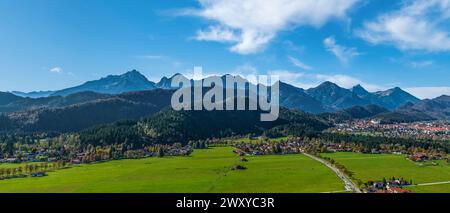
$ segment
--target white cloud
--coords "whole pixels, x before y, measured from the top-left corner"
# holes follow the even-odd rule
[[[430,99],[438,97],[442,95],[450,95],[450,87],[412,87],[408,88],[405,88],[405,92],[406,91],[410,93],[417,97],[422,99],[426,99],[426,98]]]
[[[257,84],[258,82],[257,76],[258,74],[258,70],[254,66],[247,64],[236,67],[232,72],[231,70],[230,74],[234,76],[239,76],[246,79],[250,82],[254,84]]]
[[[405,58],[404,57],[400,58],[389,57],[388,60],[393,63],[397,64],[411,68],[418,69],[422,69],[431,67],[435,65],[435,61],[433,60],[425,59],[425,60],[410,58],[409,57]]]
[[[428,60],[424,60],[426,61],[414,61],[410,62],[409,66],[410,65],[413,68],[423,68],[431,66],[434,64],[434,61]]]
[[[359,84],[369,91],[373,92],[383,90],[387,88],[378,85],[367,83],[357,78],[351,76],[339,74],[334,75],[330,75],[318,74],[313,77],[323,82],[324,81],[329,81],[334,83],[344,88],[351,88],[354,86]]]
[[[288,56],[288,58],[293,65],[299,68],[306,70],[312,70],[313,68],[311,66],[307,65],[299,60],[300,59],[295,58],[291,56]]]
[[[172,65],[173,67],[178,68],[184,63],[175,59],[165,55],[153,54],[149,54],[147,55],[141,55],[131,56],[136,59],[140,59],[152,61],[161,61]]]
[[[356,31],[356,35],[373,44],[391,44],[402,50],[422,50],[434,52],[450,51],[449,19],[450,17],[450,0],[408,0],[403,3],[401,8],[396,11],[380,15],[376,20],[365,23],[362,29]]]
[[[271,75],[278,76],[279,80],[286,83],[299,87],[303,88],[307,87],[308,88],[314,86],[314,84],[309,84],[309,82],[305,82],[303,78],[305,75],[304,73],[288,71],[289,70],[270,70],[269,72],[268,70],[268,75]]]
[[[201,30],[197,31],[197,34],[195,39],[199,41],[208,41],[227,42],[237,42],[240,40],[239,39],[235,33],[231,30],[230,29],[219,26],[211,26],[207,31],[203,31]]]
[[[314,77],[322,81],[329,81],[337,84],[340,86],[347,88],[351,88],[351,87],[356,85],[362,83],[360,80],[350,76],[338,74],[336,75],[328,75],[318,74]]]
[[[298,45],[293,42],[289,40],[285,41],[283,43],[287,48],[288,49],[292,51],[298,52],[299,53],[303,53],[305,51],[305,47],[303,46]]]
[[[161,60],[169,58],[163,55],[140,55],[135,57],[136,58],[142,59],[155,60]]]
[[[62,73],[63,71],[64,70],[60,67],[54,67],[49,70],[49,71],[53,73]]]
[[[337,44],[337,43],[334,37],[329,37],[324,40],[324,45],[327,50],[328,51],[332,53],[343,63],[347,63],[353,58],[360,55],[362,54],[358,52],[356,48],[351,48],[347,47]]]
[[[315,87],[326,81],[332,82],[344,88],[348,89],[359,84],[370,92],[382,91],[390,88],[391,87],[368,83],[356,77],[342,74],[314,74],[302,72],[298,72],[287,70],[267,70],[267,75],[277,76],[280,81],[293,85],[300,88],[307,89]],[[435,98],[444,95],[450,95],[450,87],[407,87],[409,88],[404,88],[404,90],[421,99],[428,98]],[[236,76],[240,76],[248,80],[253,83],[257,83],[256,76],[260,74],[254,66],[247,64],[237,67],[226,73]],[[187,78],[196,80],[213,76],[221,76],[220,72],[203,72],[202,78],[195,77],[193,74],[193,70],[187,70],[181,73],[187,77]]]
[[[240,76],[244,78],[246,78],[258,75],[258,70],[253,66],[249,64],[245,64],[236,67],[230,71],[224,73],[229,74],[235,76]],[[212,70],[206,70],[202,68],[204,67],[198,66],[201,67],[202,75],[200,76],[195,76],[194,73],[194,69],[186,69],[180,73],[189,79],[191,79],[197,80],[201,79],[214,76],[222,76],[224,72],[220,72]]]
[[[272,70],[267,72],[270,75],[278,75],[280,80],[298,87],[306,89],[310,88],[315,87],[326,81],[332,82],[344,88],[351,88],[356,85],[360,84],[369,91],[373,92],[382,90],[386,89],[385,87],[373,84],[367,83],[357,78],[351,76],[340,74],[328,75],[330,74],[312,74],[299,72],[295,72],[286,70]]]
[[[326,81],[332,82],[344,88],[350,88],[356,85],[360,84],[369,91],[373,92],[387,89],[387,87],[382,86],[368,83],[355,77],[342,74],[314,74],[305,72],[301,72],[279,69],[275,70],[268,70],[266,73],[267,75],[277,77],[281,81],[293,85],[297,87],[306,89],[310,88],[315,87]],[[245,65],[238,66],[230,71],[228,71],[225,73],[235,76],[240,76],[248,80],[253,83],[257,83],[256,79],[258,75],[263,73],[259,72],[257,68],[249,64],[243,64]],[[202,78],[213,76],[221,76],[223,72],[219,72],[203,70],[203,74]],[[189,69],[181,73],[191,79],[196,79],[193,75],[193,70]]]
[[[197,36],[197,40],[202,40],[226,42],[234,43],[230,50],[242,54],[249,54],[261,51],[281,30],[291,29],[302,26],[307,26],[320,27],[329,21],[336,18],[345,19],[348,11],[360,0],[336,0],[332,1],[326,0],[198,0],[202,8],[199,10],[184,10],[183,15],[189,14],[205,18],[214,22],[210,28],[206,31],[198,31]]]

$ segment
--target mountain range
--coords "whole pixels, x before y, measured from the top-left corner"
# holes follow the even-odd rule
[[[335,112],[329,113],[322,113],[318,116],[332,123],[339,123],[350,120],[355,119],[361,119],[370,118],[384,113],[388,113],[392,112],[383,107],[381,107],[377,105],[369,105],[365,106],[356,106]]]
[[[65,132],[70,132],[77,131],[94,126],[102,124],[106,124],[122,120],[135,120],[150,115],[163,109],[169,106],[173,90],[154,89],[156,90],[150,90],[124,93],[116,95],[108,95],[89,92],[85,92],[73,94],[66,97],[60,97],[62,96],[43,98],[53,100],[47,103],[49,107],[38,107],[31,109],[0,114],[0,131],[7,131],[18,130],[34,132],[44,132],[48,131]]]
[[[438,120],[446,120],[450,119],[450,96],[444,95],[434,99],[425,99],[418,102],[414,104],[410,103],[406,104],[391,112],[382,113],[374,117],[381,120],[381,122],[386,123],[411,122],[417,121]]]
[[[20,97],[37,98],[56,96],[68,96],[72,94],[89,91],[90,92],[105,94],[117,94],[129,92],[138,91],[150,90],[159,88],[166,89],[170,89],[171,78],[163,77],[160,82],[156,83],[148,80],[146,77],[136,70],[133,70],[128,72],[121,75],[109,75],[100,79],[86,82],[80,85],[55,91],[35,91],[27,93],[26,92],[14,91],[10,93]]]
[[[11,129],[19,129],[33,131],[77,131],[89,127],[121,120],[141,118],[159,111],[170,106],[170,99],[174,91],[170,84],[173,77],[164,77],[157,83],[150,81],[138,71],[134,70],[121,75],[112,75],[77,86],[52,92],[48,91],[43,92],[21,93],[0,92],[0,130]],[[280,104],[283,108],[298,110],[318,115],[326,120],[331,118],[332,121],[373,117],[389,122],[446,119],[450,119],[450,96],[444,96],[430,100],[420,100],[399,88],[372,93],[367,91],[360,84],[348,90],[330,82],[325,82],[316,87],[305,90],[286,83],[280,82]]]
[[[297,109],[312,113],[332,112],[355,106],[362,106],[374,104],[393,110],[408,103],[415,103],[420,100],[399,88],[395,88],[385,91],[371,93],[365,90],[360,84],[350,89],[346,89],[330,82],[325,82],[316,87],[305,90],[282,82],[280,82],[280,105],[285,107]],[[50,106],[55,105],[51,98],[61,96],[59,97],[71,99],[70,95],[82,92],[90,92],[114,95],[128,92],[158,89],[172,89],[170,84],[173,77],[164,77],[157,83],[150,81],[138,71],[134,70],[121,75],[110,75],[101,79],[87,82],[78,86],[73,87],[51,92],[52,91],[24,93],[15,91],[11,93],[19,97],[14,97],[9,94],[0,95],[0,105],[4,107],[8,107],[12,108],[17,105],[21,105],[20,101],[33,108],[38,107],[45,107],[41,104],[47,101],[51,103]],[[36,99],[36,101],[28,99],[25,101],[19,98],[20,97]],[[16,109],[25,109],[28,107],[15,107]],[[225,75],[221,77],[225,80]],[[13,105],[5,106],[9,104]]]

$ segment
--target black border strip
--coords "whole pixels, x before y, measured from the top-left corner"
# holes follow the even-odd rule
[[[377,210],[381,211],[386,210],[413,210],[422,209],[429,210],[441,207],[447,207],[450,203],[450,194],[97,194],[0,194],[0,206],[5,207],[18,208],[22,209],[26,208],[33,209],[40,208],[65,211],[70,210],[97,209],[102,210],[121,210],[125,211],[146,209],[151,210],[156,210],[203,211],[203,208],[177,208],[176,204],[178,200],[183,200],[183,198],[199,200],[211,200],[211,204],[208,211],[222,210],[226,211],[245,210],[251,209],[260,212],[279,210],[299,209],[306,210],[334,210],[341,209],[352,210],[360,212]],[[243,207],[237,208],[220,208],[221,198],[274,198],[274,207],[268,208]],[[217,203],[217,205],[212,205],[212,203]]]

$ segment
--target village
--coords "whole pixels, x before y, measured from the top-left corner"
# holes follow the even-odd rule
[[[234,146],[237,148],[235,151],[242,156],[247,155],[257,155],[280,154],[298,154],[304,152],[304,147],[307,145],[303,141],[297,140],[293,140],[282,141],[276,143],[268,141],[263,141],[256,143],[238,143]]]
[[[382,181],[370,181],[365,184],[366,186],[365,191],[368,193],[411,193],[411,191],[403,188],[410,185],[412,185],[412,180],[409,182],[405,180],[402,178],[397,178],[393,177],[387,181],[384,177]]]
[[[337,124],[332,128],[327,131],[337,133],[360,134],[368,134],[378,136],[388,137],[393,138],[401,138],[424,139],[440,141],[450,141],[450,123],[443,121],[429,121],[409,123],[387,124],[382,124],[379,120],[373,119],[365,119],[361,120],[355,120]]]
[[[114,159],[132,159],[148,157],[177,156],[182,156],[189,155],[193,149],[191,145],[182,146],[181,144],[177,143],[172,145],[161,145],[147,146],[140,149],[125,150],[122,146],[113,147],[115,146],[97,147],[89,146],[84,149],[76,150],[68,150],[63,147],[42,146],[36,145],[29,149],[16,150],[11,153],[5,154],[0,152],[0,163],[41,163],[45,162],[49,163],[62,161],[73,164],[78,164],[102,161]]]
[[[171,145],[161,145],[147,146],[141,149],[131,150],[123,150],[111,147],[95,147],[89,146],[81,152],[70,154],[64,150],[60,150],[50,147],[37,147],[37,149],[23,150],[13,152],[13,155],[8,154],[6,158],[0,152],[0,164],[4,163],[9,164],[14,164],[17,166],[0,168],[0,180],[15,178],[22,178],[29,177],[33,178],[46,176],[48,172],[66,168],[72,165],[84,164],[100,162],[109,160],[130,159],[134,159],[152,157],[175,156],[188,156],[192,151],[192,145],[181,146],[179,143]]]
[[[307,153],[324,153],[347,152],[353,152],[369,154],[388,154],[403,155],[410,160],[416,162],[422,162],[436,160],[450,160],[448,154],[434,150],[414,147],[408,147],[400,145],[390,145],[382,144],[377,147],[365,147],[358,144],[347,142],[333,142],[315,138],[313,139],[291,137],[278,142],[272,142],[266,138],[258,142],[239,142],[234,145],[241,154],[242,155],[257,155],[280,154],[297,154],[306,152]]]
[[[11,163],[32,162],[55,162],[62,158],[57,156],[53,156],[54,150],[46,148],[37,148],[39,149],[34,152],[21,151],[17,151],[12,155],[10,155],[6,158],[3,157],[7,157],[0,153],[0,163]],[[51,156],[53,157],[48,157]]]

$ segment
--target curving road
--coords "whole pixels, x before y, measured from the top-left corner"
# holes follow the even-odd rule
[[[332,164],[318,157],[306,153],[302,153],[305,155],[325,165],[334,171],[343,182],[344,182],[346,190],[351,191],[358,193],[362,193],[362,192],[359,187],[344,174]]]

